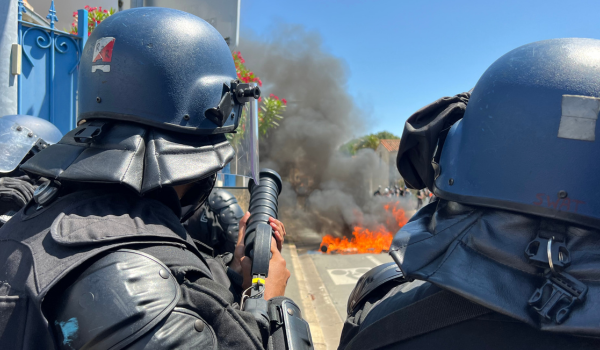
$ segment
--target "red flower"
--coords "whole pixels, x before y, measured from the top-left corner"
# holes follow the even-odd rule
[[[261,80],[257,78],[257,79],[259,86],[263,87],[262,86],[262,81]]]
[[[105,10],[102,11],[105,13],[109,13],[109,11],[105,9]]]
[[[259,97],[258,102],[261,102],[262,101],[262,97]]]
[[[74,11],[73,14],[74,17],[77,16],[77,11]]]
[[[271,93],[269,96],[272,98],[276,96],[275,95]]]
[[[88,6],[87,4],[84,8],[84,9],[89,10],[90,8],[89,4]]]
[[[287,100],[285,99],[280,100],[282,101],[284,105],[287,105]]]

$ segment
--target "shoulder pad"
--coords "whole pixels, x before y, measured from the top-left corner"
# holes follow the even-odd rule
[[[398,282],[402,283],[406,282],[401,271],[395,262],[391,262],[375,267],[362,276],[361,276],[349,297],[347,307],[347,312],[349,316],[356,306],[360,304],[369,294],[377,289],[377,288],[390,281],[396,280]]]
[[[128,346],[126,350],[153,350],[176,349],[217,349],[217,341],[215,333],[208,323],[197,314],[190,310],[184,308],[176,307],[170,314],[164,323],[148,332],[134,343]]]
[[[237,200],[234,195],[227,191],[222,189],[217,189],[212,192],[209,196],[208,201],[210,208],[215,211],[223,208],[232,204],[237,204]]]
[[[62,349],[96,348],[101,349],[122,348],[141,337],[169,315],[180,298],[181,292],[178,283],[166,266],[153,256],[137,251],[123,249],[110,253],[94,263],[83,272],[75,282],[60,295],[57,305],[49,307],[54,308],[53,317],[48,320]]]
[[[225,236],[224,238],[235,245],[237,241],[239,233],[239,220],[243,217],[244,213],[240,206],[236,202],[226,207],[221,209],[214,214],[224,232]]]
[[[226,226],[239,224],[240,219],[243,217],[244,213],[243,211],[237,202],[235,202],[223,208],[214,214],[218,217],[219,224],[220,223],[224,229]]]

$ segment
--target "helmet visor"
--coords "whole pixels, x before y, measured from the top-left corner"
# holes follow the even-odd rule
[[[39,138],[33,131],[10,120],[4,120],[4,118],[0,118],[0,173],[7,173],[16,169],[34,145],[35,145]]]
[[[227,134],[227,138],[235,150],[235,157],[223,170],[218,173],[215,187],[242,188],[246,188],[248,184],[249,179],[253,179],[257,184],[259,177],[259,160],[258,137],[258,101],[252,97],[249,102],[245,104],[240,119],[236,133]],[[254,87],[257,84],[250,84]]]

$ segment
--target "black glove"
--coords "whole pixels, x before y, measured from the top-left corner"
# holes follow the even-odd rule
[[[13,211],[18,211],[28,203],[33,196],[34,190],[34,186],[31,182],[31,180],[26,176],[16,178],[12,177],[4,177],[0,178],[0,215],[12,210]]]

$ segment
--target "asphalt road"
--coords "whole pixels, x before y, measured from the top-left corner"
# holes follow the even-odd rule
[[[387,254],[367,254],[345,255],[329,255],[320,253],[308,252],[308,254],[312,260],[321,279],[338,313],[344,321],[346,317],[346,309],[348,298],[355,285],[360,277],[371,269],[382,264],[393,261],[391,257]]]
[[[296,302],[300,306],[304,318],[309,323],[316,349],[337,349],[341,332],[346,315],[346,307],[349,296],[359,278],[373,267],[392,261],[391,257],[387,254],[331,255],[308,249],[298,249],[292,244],[286,244],[282,253],[287,262],[287,267],[292,273],[286,289],[286,295]]]

